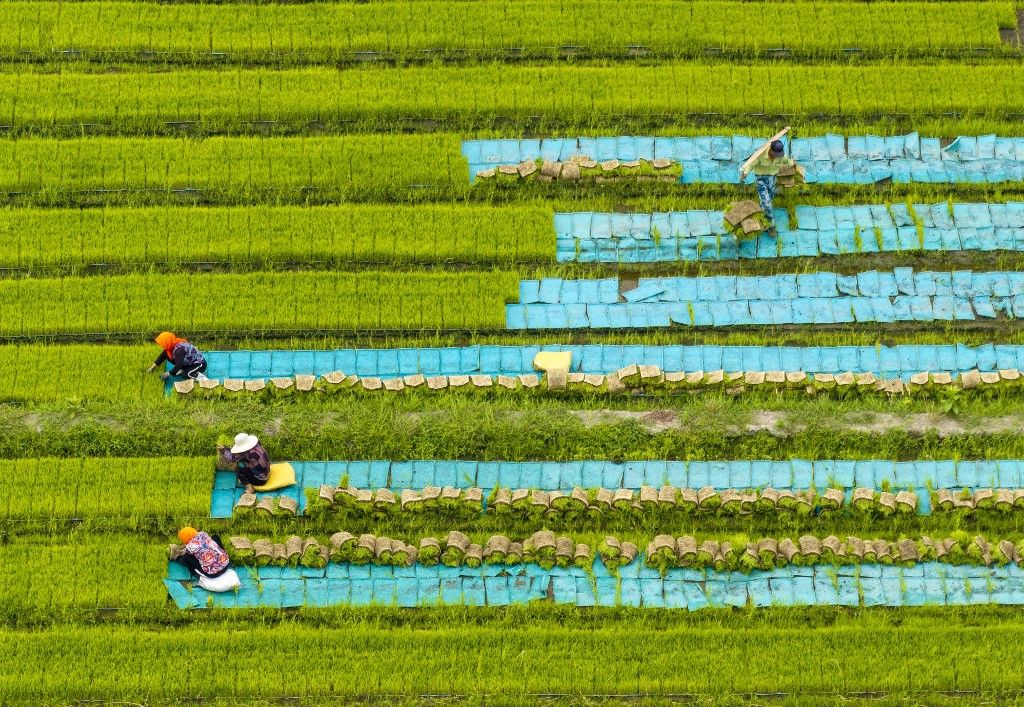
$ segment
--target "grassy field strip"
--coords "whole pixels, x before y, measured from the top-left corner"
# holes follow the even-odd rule
[[[440,614],[437,623],[374,620],[388,611],[349,613],[335,622],[325,613],[326,627],[289,619],[277,624],[239,627],[236,616],[180,626],[51,626],[29,631],[6,629],[0,636],[9,647],[0,663],[0,696],[9,701],[111,699],[174,702],[203,695],[229,695],[249,701],[287,697],[369,699],[388,694],[394,702],[442,690],[447,694],[526,702],[548,696],[701,694],[709,700],[758,693],[799,695],[803,702],[863,691],[930,700],[934,691],[1018,691],[1020,685],[1013,671],[990,669],[1024,633],[1016,613],[975,607],[951,614],[924,609],[904,612],[798,613],[803,623],[788,620],[785,612],[770,611],[741,625],[722,626],[718,612],[661,626],[635,612],[598,612],[592,620],[574,612],[511,610]],[[197,644],[221,656],[221,670],[196,672],[187,682],[166,680],[166,666]],[[264,670],[247,675],[251,657],[271,647],[277,657]],[[809,654],[830,668],[819,671],[806,669]],[[680,663],[709,666],[700,670],[678,670]],[[70,668],[87,662],[88,672]],[[494,619],[480,623],[469,615]],[[403,665],[399,675],[389,666]]]
[[[127,403],[145,400],[155,402],[161,398],[164,392],[162,382],[156,376],[144,376],[143,372],[158,352],[151,346],[86,345],[49,346],[43,345],[19,346],[0,346],[0,402],[45,402],[66,404],[73,401],[92,400],[122,401]],[[110,375],[97,375],[97,366],[101,366]]]
[[[344,201],[365,201],[415,204],[439,199],[445,202],[467,198],[512,200],[552,198],[556,203],[593,196],[608,200],[608,185],[587,191],[584,185],[542,185],[533,191],[528,184],[514,190],[486,184],[471,188],[466,160],[460,153],[463,136],[453,133],[391,134],[296,138],[215,137],[203,140],[164,138],[127,138],[29,139],[0,141],[0,190],[11,205],[74,206],[101,204],[158,205],[193,204],[317,204]],[[614,186],[615,194],[655,201],[676,199],[683,193],[676,184],[643,184]],[[877,188],[843,185],[824,194],[825,186],[811,185],[812,198],[846,200],[853,203],[878,200]],[[1021,185],[1005,184],[998,192],[983,184],[956,185],[957,200],[1006,200]],[[689,185],[684,194],[723,203],[735,196],[735,186]],[[946,199],[950,185],[917,185],[910,194],[916,199]],[[889,197],[902,202],[906,188],[896,186]]]
[[[274,333],[357,330],[494,330],[504,328],[506,303],[514,300],[521,274],[513,269],[454,273],[393,273],[369,270],[357,273],[307,272],[198,275],[194,274],[135,275],[83,278],[0,280],[0,335],[9,337],[88,336],[124,333],[145,336],[162,329],[201,332],[239,330]],[[881,290],[869,292],[867,279],[858,297],[831,297],[844,303],[850,321],[857,311],[872,321],[911,321],[931,314],[928,320],[963,319],[969,306],[985,317],[985,306],[1009,313],[1008,306],[1017,307],[1013,291],[1001,295],[1010,273],[974,273],[972,283],[984,277],[991,290],[976,290],[973,299],[957,290],[950,295],[923,294],[890,296]],[[725,294],[705,294],[682,323],[692,323],[699,313],[697,324],[716,326],[738,321],[738,291],[730,305]],[[690,311],[682,298],[677,304],[527,304],[509,305],[510,315],[528,308],[558,309],[558,316],[580,308],[603,308],[638,312],[653,305],[657,311],[648,317],[646,326],[666,326],[659,318],[664,307],[682,307],[680,317]],[[773,318],[780,323],[804,323],[803,306],[807,303],[811,317],[829,297],[798,296],[796,275],[767,278],[766,282],[780,281],[799,300],[786,320]],[[574,322],[550,317],[539,322],[508,320],[510,328],[545,326],[565,329]],[[564,280],[569,285],[610,283],[616,301],[619,297],[615,280]],[[174,304],[182,292],[192,293],[192,306],[185,312]],[[724,277],[724,282],[733,284],[757,278]],[[712,304],[726,307],[725,313],[712,312]],[[761,311],[751,303],[747,318]],[[923,307],[920,316],[913,315],[915,303]],[[936,273],[939,285],[950,273]],[[836,308],[829,305],[834,321],[839,321]],[[835,274],[818,273],[816,282]],[[681,282],[698,282],[697,278],[676,278]],[[787,289],[779,291],[778,297],[790,296]],[[850,280],[847,275],[832,283]]]
[[[324,198],[412,201],[440,193],[453,197],[470,191],[465,164],[459,152],[460,139],[456,134],[431,134],[269,139],[215,138],[199,141],[163,138],[0,141],[0,153],[8,168],[0,173],[0,190],[62,205],[85,199],[117,198],[129,202],[151,199],[165,204],[172,190],[185,199],[198,197],[206,199],[227,198],[245,203]]]
[[[816,2],[809,22],[806,8],[794,3],[773,3],[756,9],[742,2],[704,2],[681,8],[664,0],[636,0],[614,3],[604,0],[585,0],[566,7],[535,0],[510,5],[494,0],[452,3],[432,1],[418,2],[202,5],[111,2],[9,2],[0,25],[0,55],[23,59],[26,51],[45,59],[124,54],[129,58],[191,61],[254,62],[272,60],[302,63],[332,62],[351,58],[355,52],[385,52],[393,56],[419,58],[422,52],[453,50],[487,54],[514,48],[518,55],[555,57],[563,46],[595,55],[627,56],[629,47],[642,47],[654,55],[690,55],[711,47],[742,53],[756,53],[781,47],[812,56],[835,55],[850,47],[867,52],[941,56],[952,49],[1003,49],[998,29],[1016,26],[1012,2],[915,2],[896,5],[841,2]],[[786,35],[775,40],[734,28],[752,23],[788,27]]]
[[[957,115],[989,120],[1019,116],[1024,97],[1016,62],[965,66],[944,64],[788,65],[745,65],[680,62],[647,66],[436,66],[342,71],[320,68],[281,70],[180,70],[163,73],[61,74],[0,74],[0,119],[17,131],[81,135],[83,122],[94,129],[123,135],[152,134],[185,122],[207,133],[232,133],[315,124],[334,129],[386,130],[416,121],[436,121],[449,130],[480,130],[498,123],[508,128],[542,122],[549,129],[594,128],[621,114],[656,124],[666,115],[713,113],[721,120],[731,115],[770,114],[834,116],[848,121],[880,115]],[[669,93],[659,90],[666,84],[679,88]],[[761,91],[768,84],[776,90]]]
[[[551,210],[541,205],[499,207],[449,204],[409,206],[388,204],[339,207],[285,207],[217,208],[173,207],[97,210],[0,210],[0,232],[6,246],[0,254],[0,267],[25,269],[82,268],[99,264],[119,265],[224,263],[232,267],[271,267],[279,263],[320,264],[334,268],[352,267],[361,263],[423,265],[456,262],[480,265],[553,262]]]
[[[306,403],[268,405],[266,400],[201,401],[194,407],[125,401],[0,406],[0,420],[6,433],[0,439],[3,458],[189,456],[208,458],[220,438],[245,430],[256,431],[274,459],[469,459],[514,461],[588,459],[777,459],[800,458],[865,459],[947,459],[1024,458],[1024,440],[1017,434],[1019,398],[953,399],[956,415],[949,414],[949,402],[909,400],[894,410],[892,402],[867,397],[852,405],[847,399],[737,399],[718,395],[688,399],[685,406],[667,407],[671,401],[643,399],[611,402],[602,398],[573,400],[538,396],[526,402],[514,396],[482,401],[466,395],[404,396],[380,397],[349,396]],[[204,477],[203,509],[208,509],[209,477]]]
[[[176,519],[204,516],[207,509],[212,462],[210,458],[176,457],[152,457],[121,459],[84,458],[72,459],[52,458],[0,461],[0,468],[7,473],[0,481],[0,508],[7,519],[15,520],[80,519],[87,521],[102,519],[119,519],[122,525],[137,526],[154,519]]]
[[[0,283],[0,335],[28,336],[120,332],[133,332],[143,336],[162,329],[201,330],[342,329],[494,329],[502,327],[504,303],[514,297],[518,274],[513,271],[453,273],[396,273],[368,271],[359,273],[255,273],[243,275],[132,275],[90,278],[5,280]],[[185,311],[178,305],[184,293],[188,293],[189,308]]]
[[[5,605],[0,615],[9,622],[12,617],[38,615],[58,618],[83,611],[124,610],[160,610],[166,603],[166,590],[158,581],[166,570],[168,544],[137,536],[76,533],[70,536],[33,535],[18,538],[0,550],[0,556],[6,562],[17,563],[24,571],[17,573],[4,573],[0,579]]]

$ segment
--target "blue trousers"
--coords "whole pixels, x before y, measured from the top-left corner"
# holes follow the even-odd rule
[[[773,175],[756,176],[755,184],[761,209],[762,209],[770,225],[774,227],[773,201],[777,188],[777,178]]]

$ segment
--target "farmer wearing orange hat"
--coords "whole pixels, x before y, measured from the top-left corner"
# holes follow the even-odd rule
[[[229,557],[224,550],[219,536],[207,534],[192,527],[184,527],[179,531],[178,536],[184,546],[184,552],[175,560],[197,574],[199,585],[211,591],[225,591],[238,585],[238,579],[230,565]]]
[[[166,362],[170,362],[172,366],[170,370],[161,373],[161,378],[166,379],[172,376],[180,376],[191,379],[204,379],[207,368],[207,363],[201,352],[192,344],[185,339],[177,336],[172,332],[164,331],[155,337],[155,341],[163,350],[146,372],[151,372]]]

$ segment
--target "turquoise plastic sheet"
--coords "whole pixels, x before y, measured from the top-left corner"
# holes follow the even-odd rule
[[[618,606],[696,610],[712,607],[819,605],[823,606],[1024,605],[1024,570],[1013,564],[1001,567],[955,566],[932,562],[905,568],[883,565],[790,567],[749,574],[709,570],[671,569],[663,576],[645,566],[642,556],[613,575],[597,560],[591,576],[577,568],[543,570],[533,565],[479,569],[413,566],[400,576],[395,568],[369,565],[358,567],[358,572],[332,570],[337,563],[329,564],[326,577],[305,577],[298,568],[237,568],[242,587],[228,593],[212,593],[170,576],[163,582],[173,603],[181,609],[330,606],[391,606],[412,607],[440,605],[497,606],[543,601],[580,606]]]
[[[1024,137],[960,136],[943,149],[938,138],[920,137],[916,132],[902,136],[841,135],[833,134],[796,138],[791,141],[792,155],[805,169],[807,183],[864,184],[891,181],[897,183],[997,183],[1024,180]],[[625,136],[595,138],[565,137],[540,140],[495,139],[463,141],[461,152],[468,162],[470,178],[474,180],[481,171],[505,165],[516,165],[526,160],[564,161],[577,154],[601,161],[666,158],[682,164],[682,183],[739,183],[739,165],[768,137],[734,136],[673,137]]]
[[[516,330],[592,328],[603,329],[664,327],[672,325],[716,327],[791,324],[833,324],[854,321],[862,323],[874,322],[972,320],[1001,313],[1011,317],[1024,316],[1024,272],[1012,271],[980,272],[916,272],[909,268],[897,268],[891,271],[863,271],[854,276],[827,272],[757,276],[709,276],[640,278],[635,289],[627,290],[615,297],[606,279],[584,300],[582,280],[546,279],[549,294],[544,302],[525,300],[506,306],[506,326]],[[523,281],[520,293],[531,291],[536,281]]]
[[[809,347],[682,345],[550,345],[540,346],[478,346],[412,349],[345,349],[321,351],[207,351],[210,378],[250,379],[301,374],[321,375],[338,370],[349,372],[359,369],[366,375],[385,378],[418,373],[429,376],[447,374],[519,375],[533,372],[533,359],[540,351],[567,351],[572,353],[572,370],[588,373],[609,373],[630,364],[656,365],[666,371],[695,370],[760,371],[780,370],[812,373],[869,372],[882,376],[906,378],[919,371],[944,371],[956,373],[976,368],[982,371],[1024,367],[1024,347],[1013,345],[986,345],[971,347],[958,344],[930,345]],[[907,295],[911,312],[931,313],[926,307],[939,289],[935,278],[909,277],[906,269],[896,268],[892,273],[898,289],[911,283],[920,297]],[[778,292],[783,285],[791,292],[796,281],[759,278],[736,278],[736,296],[767,309],[770,303],[748,299],[760,292]],[[994,297],[1009,298],[1011,289],[1009,273],[997,273],[989,279]],[[835,288],[842,294],[857,293],[858,280],[855,276],[836,275]],[[695,312],[708,303],[698,301],[694,307]],[[974,305],[977,310],[981,301],[975,297]]]
[[[594,212],[556,213],[554,219],[558,262],[612,262],[635,263],[678,261],[707,261],[909,251],[1024,251],[1024,202],[988,203],[944,203],[914,204],[912,213],[906,204],[850,206],[796,206],[794,223],[785,209],[776,209],[774,216],[778,236],[764,235],[740,242],[723,227],[723,212],[699,210],[679,212],[617,214]],[[521,303],[540,302],[530,291]],[[643,301],[641,293],[626,296],[627,301]]]
[[[322,483],[337,487],[344,476],[356,488],[422,489],[427,486],[480,487],[487,495],[496,487],[571,491],[574,487],[640,490],[641,486],[731,489],[756,489],[771,486],[777,489],[842,488],[849,498],[854,488],[912,490],[918,495],[919,513],[931,513],[930,489],[1022,488],[1024,481],[1024,460],[992,460],[974,461],[930,460],[899,462],[888,460],[792,460],[782,461],[761,460],[715,461],[634,461],[623,463],[604,461],[539,462],[486,462],[453,460],[291,462],[296,474],[297,486],[256,496],[287,496],[300,499],[300,512],[304,510],[306,490],[316,491]],[[237,486],[232,472],[216,472],[211,503],[211,518],[229,518],[243,489]]]

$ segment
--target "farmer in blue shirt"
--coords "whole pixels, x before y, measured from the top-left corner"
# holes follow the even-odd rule
[[[777,176],[781,167],[795,165],[794,160],[785,156],[785,150],[782,141],[776,140],[771,143],[771,147],[750,166],[755,177],[755,183],[761,209],[764,213],[769,225],[768,234],[776,235],[773,210],[773,202],[777,189]]]

